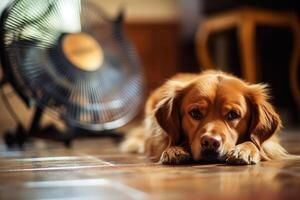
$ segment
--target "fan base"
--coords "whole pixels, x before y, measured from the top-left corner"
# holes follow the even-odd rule
[[[45,139],[62,142],[67,147],[72,147],[72,141],[77,138],[90,137],[108,137],[112,138],[116,143],[122,140],[124,134],[118,133],[114,131],[110,130],[102,131],[94,131],[72,127],[68,127],[66,131],[60,131],[53,125],[48,126],[44,128],[40,128],[39,124],[42,116],[43,110],[37,107],[32,121],[30,130],[28,132],[20,123],[15,130],[9,130],[5,132],[4,136],[4,140],[8,148],[12,148],[16,147],[23,148],[25,143],[32,138],[40,138]]]
[[[64,132],[59,130],[52,125],[44,128],[36,132],[32,133],[26,131],[22,126],[18,126],[15,130],[9,130],[5,132],[3,138],[7,147],[10,148],[18,148],[23,149],[28,142],[33,138],[38,138],[55,141],[63,143],[66,148],[72,147],[72,141],[79,138],[94,137],[100,138],[107,137],[112,138],[114,142],[119,143],[123,138],[123,134],[113,131],[105,131],[97,132],[84,130],[75,128],[71,128]]]

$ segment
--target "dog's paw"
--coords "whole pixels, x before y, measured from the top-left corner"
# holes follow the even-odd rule
[[[259,161],[260,163],[260,156],[259,151],[253,143],[249,142],[245,142],[234,147],[227,155],[227,157],[226,161],[228,164],[237,165],[244,165],[257,164]]]
[[[168,165],[183,164],[187,163],[191,160],[191,156],[190,153],[185,150],[184,149],[183,147],[175,146],[174,147],[170,147],[165,150],[162,154],[159,162],[162,164]]]

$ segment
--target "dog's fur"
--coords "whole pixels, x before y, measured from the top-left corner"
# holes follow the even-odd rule
[[[145,153],[154,160],[159,161],[163,164],[182,164],[192,160],[197,161],[205,160],[212,161],[225,161],[231,164],[253,164],[257,163],[261,160],[267,160],[285,158],[289,156],[285,149],[280,145],[277,134],[281,127],[281,122],[280,118],[269,101],[267,86],[263,84],[249,84],[234,76],[223,72],[210,70],[197,74],[178,74],[154,91],[148,99],[145,110],[145,120],[143,126],[137,128],[131,132],[121,146],[122,151]],[[220,139],[220,145],[214,154],[208,156],[203,149],[203,135]],[[191,110],[198,115],[197,119],[193,118],[191,114]]]

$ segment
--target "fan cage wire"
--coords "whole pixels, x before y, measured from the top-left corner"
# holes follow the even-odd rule
[[[9,64],[11,67],[11,74],[17,85],[26,97],[35,99],[38,106],[50,113],[63,119],[67,124],[83,128],[98,130],[111,129],[119,127],[125,124],[133,118],[138,111],[138,107],[142,104],[143,88],[143,74],[136,53],[122,33],[120,28],[116,31],[113,23],[104,18],[98,18],[94,17],[98,23],[100,19],[110,26],[110,31],[107,36],[111,33],[115,40],[110,39],[113,48],[119,48],[118,52],[128,52],[127,55],[120,53],[122,61],[131,67],[124,68],[134,73],[124,74],[128,76],[121,84],[123,88],[110,97],[109,101],[104,102],[102,92],[103,88],[101,83],[95,86],[94,82],[84,79],[74,84],[73,90],[78,91],[80,95],[69,94],[69,96],[65,94],[65,89],[61,85],[61,81],[58,85],[52,82],[48,85],[40,79],[44,69],[54,69],[48,66],[44,67],[39,66],[45,64],[42,59],[37,62],[25,56],[24,61],[25,65],[19,65],[23,60],[22,51],[28,51],[28,46],[32,47],[32,43],[28,44],[12,43],[21,39],[22,31],[13,30],[12,35],[8,35],[7,30],[12,30],[13,27],[23,25],[13,18],[10,22],[9,17],[16,12],[18,13],[23,11],[23,9],[18,9],[18,3],[25,5],[32,5],[27,3],[32,1],[21,0],[13,3],[6,11],[6,20],[2,30],[3,37],[2,38],[6,49],[5,52],[8,56],[5,65]],[[39,90],[36,86],[40,87],[37,83],[42,83],[46,86],[41,87],[48,92],[51,91],[61,93],[60,98],[62,98],[61,102],[57,102],[58,98],[51,98],[45,95],[43,90]],[[45,43],[45,38],[52,38],[46,34],[41,44],[34,46],[41,52],[55,46],[53,42]],[[48,24],[46,19],[42,19],[41,22],[34,22],[34,27],[38,30]],[[84,104],[79,106],[69,101],[65,101],[64,96],[71,97]],[[92,32],[94,24],[90,26],[85,22],[83,27],[88,33]],[[86,107],[86,97],[91,103]],[[93,8],[98,11],[94,4],[88,8]],[[39,80],[31,81],[34,76]],[[81,5],[81,13],[86,14],[83,10]],[[32,38],[24,37],[32,42]],[[53,5],[54,10],[60,10]],[[72,75],[66,74],[68,79]],[[25,24],[28,23],[27,19],[25,17]],[[68,83],[63,78],[62,82]],[[86,27],[92,27],[91,31]],[[88,16],[83,17],[86,21]],[[55,1],[48,0],[47,3]],[[43,54],[46,60],[46,53]],[[34,5],[39,5],[36,1]],[[47,62],[52,64],[51,60]],[[52,32],[48,30],[48,34]],[[85,2],[92,3],[86,0]],[[19,51],[14,50],[19,49]]]

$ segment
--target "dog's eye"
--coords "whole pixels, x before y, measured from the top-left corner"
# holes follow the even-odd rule
[[[236,111],[232,110],[229,112],[228,112],[226,116],[227,120],[232,121],[240,117],[239,115]]]
[[[196,120],[199,120],[203,118],[203,113],[197,108],[195,108],[191,110],[190,109],[189,113],[192,118]]]

